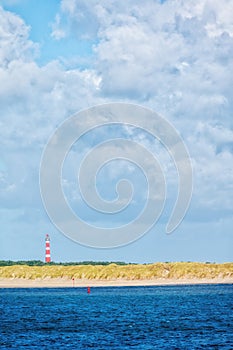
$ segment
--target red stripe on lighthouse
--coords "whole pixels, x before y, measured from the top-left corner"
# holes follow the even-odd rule
[[[45,262],[51,262],[50,247],[50,238],[48,234],[46,234],[46,238],[45,239],[46,243],[45,256]]]

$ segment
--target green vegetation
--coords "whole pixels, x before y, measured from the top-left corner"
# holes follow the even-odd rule
[[[68,266],[87,265],[103,265],[103,266],[112,264],[113,263],[117,264],[118,265],[127,265],[127,263],[123,262],[98,262],[92,261],[72,262],[54,262],[46,263],[42,261],[38,260],[22,261],[2,260],[0,260],[0,266],[7,266],[18,265],[37,266],[46,266],[50,265],[54,266]]]
[[[9,265],[0,267],[0,278],[15,278],[34,279],[57,278],[93,279],[98,280],[114,280],[118,279],[133,280],[147,280],[163,278],[180,279],[209,278],[207,279],[218,278],[233,278],[233,263],[226,263],[222,264],[210,263],[180,262],[176,262],[174,263],[135,264],[113,263],[93,264],[70,263],[69,265],[61,264],[42,264],[42,266],[25,264]]]

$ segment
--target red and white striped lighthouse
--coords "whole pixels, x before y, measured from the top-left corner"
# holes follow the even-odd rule
[[[46,238],[45,239],[46,245],[45,258],[45,262],[47,263],[51,262],[50,247],[50,238],[48,234],[46,234]]]

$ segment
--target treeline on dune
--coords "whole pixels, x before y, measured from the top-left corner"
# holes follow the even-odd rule
[[[105,262],[99,261],[91,261],[71,262],[49,262],[51,263],[44,262],[40,260],[31,260],[27,261],[19,260],[21,261],[4,260],[0,260],[0,266],[7,266],[18,265],[37,266],[49,266],[47,265],[56,266],[61,266],[59,265],[66,266],[86,265],[103,265],[103,266],[112,264],[113,263],[117,264],[118,265],[123,265],[134,264],[136,263],[116,262],[109,262],[103,261]]]
[[[22,264],[15,264],[0,267],[0,278],[13,278],[36,279],[56,278],[75,279],[115,280],[119,279],[130,280],[148,280],[164,278],[169,279],[193,279],[197,278],[199,279],[206,278],[210,279],[217,278],[233,278],[233,263],[222,263],[224,264],[210,263],[184,262],[169,262],[167,263],[139,264],[112,263],[90,264],[73,263],[51,264],[36,265]]]

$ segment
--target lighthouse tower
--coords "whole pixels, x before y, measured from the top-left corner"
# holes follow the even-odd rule
[[[46,238],[45,239],[46,245],[45,258],[45,262],[47,263],[51,262],[50,247],[50,238],[48,234],[46,234]]]

